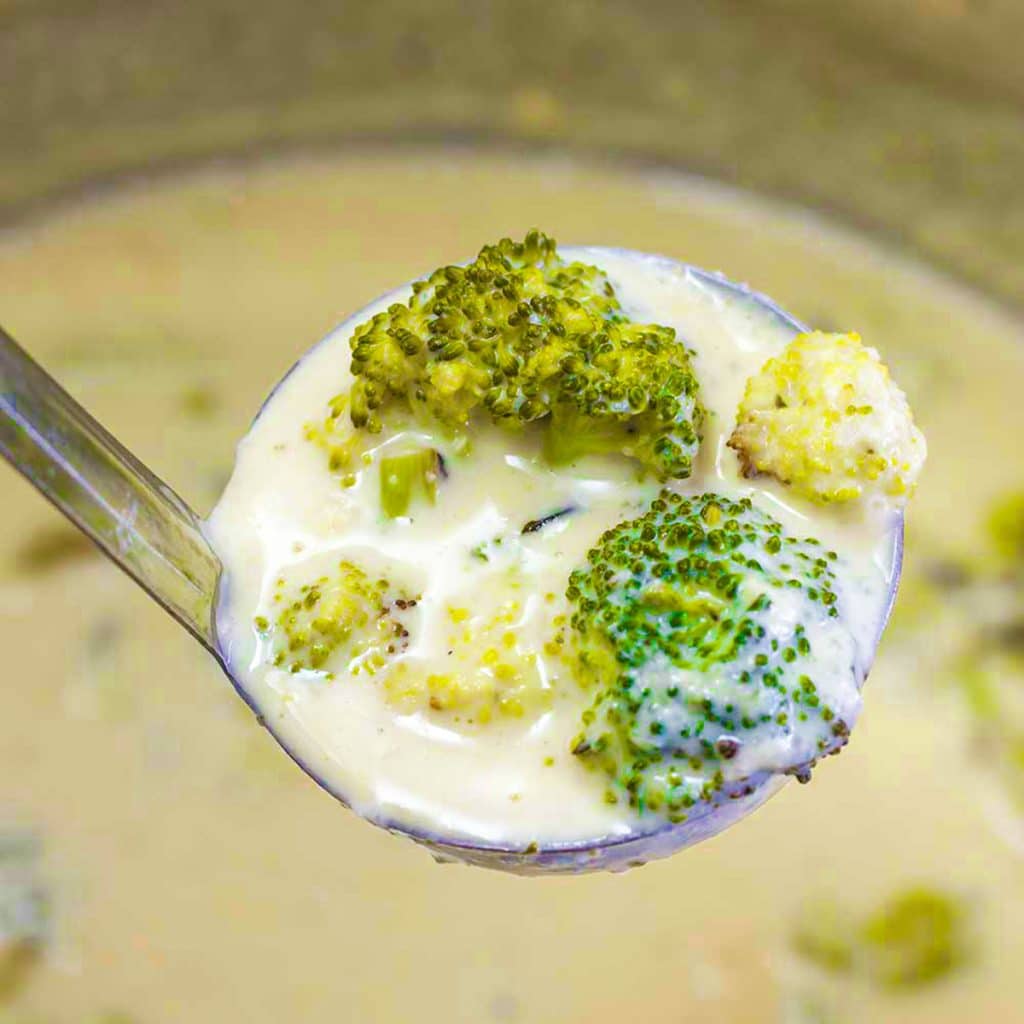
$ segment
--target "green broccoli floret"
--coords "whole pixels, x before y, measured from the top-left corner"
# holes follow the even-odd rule
[[[864,947],[867,973],[880,984],[895,988],[915,986],[934,981],[948,974],[967,958],[966,916],[959,902],[942,892],[927,888],[914,888],[892,899],[867,919],[860,932]]]
[[[998,556],[1006,562],[1008,568],[1024,572],[1024,489],[1022,491],[1008,494],[995,503],[990,513],[988,525],[992,543]]]
[[[574,606],[571,622],[582,680],[593,680],[598,689],[572,749],[581,759],[604,770],[612,781],[607,798],[680,821],[697,801],[715,802],[743,792],[752,772],[786,772],[806,781],[816,760],[843,747],[859,703],[854,640],[838,615],[834,569],[838,557],[814,540],[798,540],[748,500],[733,501],[713,493],[689,499],[665,490],[644,515],[608,530],[588,554],[588,565],[572,573],[566,595]],[[850,666],[836,707],[829,706],[818,692],[814,676],[837,663]]]
[[[382,457],[380,461],[380,497],[381,509],[386,517],[393,518],[406,515],[415,498],[421,498],[433,505],[436,499],[437,482],[441,475],[441,463],[439,453],[433,449],[421,449],[413,452]]]
[[[456,432],[465,430],[474,414],[482,411],[500,425],[518,428],[534,422],[544,427],[548,458],[562,462],[590,452],[620,453],[636,459],[662,479],[688,477],[699,443],[703,412],[688,350],[669,327],[631,323],[626,317],[605,274],[596,267],[560,259],[553,240],[532,230],[521,244],[508,239],[484,248],[469,266],[446,266],[415,285],[407,303],[396,303],[355,330],[351,341],[353,381],[349,409],[355,427],[378,433],[390,408],[404,408]]]

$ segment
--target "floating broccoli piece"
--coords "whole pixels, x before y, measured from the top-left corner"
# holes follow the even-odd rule
[[[949,973],[967,958],[966,916],[959,902],[942,892],[927,888],[915,888],[895,897],[868,918],[861,929],[861,939],[864,945],[867,973],[880,984],[895,988],[916,986],[937,980]]]
[[[857,929],[849,914],[833,902],[821,902],[803,915],[792,935],[791,943],[795,952],[808,961],[829,972],[840,973],[849,971],[854,967],[857,948]]]
[[[381,508],[385,516],[392,518],[406,515],[415,498],[421,498],[433,505],[436,499],[437,483],[441,475],[440,453],[433,449],[424,449],[399,455],[381,457],[380,462],[380,498]]]
[[[34,836],[25,833],[0,831],[0,1006],[17,995],[39,963],[50,931],[50,901],[39,877],[40,846]]]
[[[824,903],[813,907],[798,924],[792,939],[793,949],[805,960],[830,973],[852,973],[882,987],[898,989],[917,987],[940,980],[969,961],[972,953],[971,930],[967,912],[959,898],[934,888],[917,886],[896,894],[865,917],[861,918],[836,904]]]
[[[1006,795],[1019,811],[1024,811],[1024,615],[1015,621],[1016,635],[1002,636],[984,631],[980,639],[982,645],[989,635],[988,646],[979,646],[965,653],[954,668],[954,677],[970,715],[974,753],[1002,786]]]
[[[532,230],[521,244],[508,239],[484,248],[470,265],[445,267],[415,284],[409,302],[394,304],[355,330],[351,341],[353,382],[349,406],[352,424],[369,432],[379,432],[390,407],[411,410],[456,432],[466,430],[474,413],[483,412],[500,425],[517,428],[536,422],[544,428],[548,458],[565,462],[587,453],[618,453],[634,458],[662,479],[688,477],[699,443],[703,413],[688,350],[670,327],[634,324],[627,319],[605,274],[599,268],[559,258],[554,240]]]
[[[1018,811],[1024,811],[1024,517],[1024,493],[1017,489],[1000,497],[987,509],[988,544],[962,552],[962,577],[951,582],[945,575],[926,581],[912,574],[909,581],[929,599],[915,626],[928,632],[920,636],[921,646],[936,662],[937,674],[956,689],[964,704],[970,729],[972,755],[982,763]]]
[[[815,502],[849,502],[874,492],[898,503],[904,503],[912,493],[925,458],[927,444],[915,425],[904,394],[894,383],[876,351],[863,345],[858,336],[812,332],[796,337],[778,357],[768,360],[759,373],[749,379],[738,411],[737,424],[728,443],[737,452],[746,475],[769,474]]]
[[[403,619],[417,604],[417,598],[411,597],[384,578],[372,579],[363,569],[349,561],[341,561],[335,574],[321,576],[311,583],[302,585],[296,594],[289,594],[284,578],[277,580],[274,601],[284,606],[273,624],[266,616],[257,616],[253,623],[260,634],[270,637],[274,646],[273,663],[294,673],[307,669],[318,670],[325,668],[336,653],[345,658],[345,666],[354,676],[363,671],[370,675],[408,647],[409,630]]]
[[[448,605],[447,659],[432,672],[419,671],[405,663],[397,665],[384,682],[385,697],[401,711],[427,710],[452,716],[456,722],[482,726],[494,721],[536,716],[550,705],[557,676],[549,676],[522,630],[524,604],[515,597],[489,607],[484,594],[473,594],[471,607],[464,605]]]
[[[791,773],[805,782],[816,759],[844,746],[859,705],[855,641],[838,616],[834,569],[838,557],[815,541],[790,537],[778,522],[746,500],[733,501],[712,493],[688,499],[665,491],[645,514],[608,530],[588,554],[588,566],[572,573],[566,595],[575,608],[571,619],[581,678],[596,683],[596,695],[573,749],[581,759],[604,770],[612,781],[608,797],[680,822],[694,803],[724,799],[742,792],[751,775],[761,771]],[[815,683],[830,676],[831,705]],[[845,675],[834,677],[836,663]]]
[[[989,531],[992,543],[998,556],[1006,561],[1011,568],[1024,573],[1024,491],[1006,495],[993,506],[989,516]]]

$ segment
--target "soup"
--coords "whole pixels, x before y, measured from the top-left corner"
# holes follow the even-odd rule
[[[382,297],[310,351],[270,396],[239,449],[232,479],[209,520],[208,535],[225,563],[216,623],[231,671],[274,734],[306,769],[370,820],[409,832],[522,851],[621,840],[685,823],[694,836],[711,834],[763,799],[787,771],[808,778],[814,762],[842,748],[860,710],[860,691],[888,605],[897,514],[883,495],[828,507],[803,498],[765,474],[747,477],[728,443],[747,381],[795,338],[790,319],[722,281],[661,259],[620,250],[560,248],[536,234],[528,244],[501,243],[538,274],[588,296],[577,274],[597,280],[589,301],[630,320],[565,344],[558,315],[591,322],[576,300],[533,315],[559,330],[529,357],[545,381],[567,347],[612,346],[636,357],[632,334],[644,339],[649,378],[623,360],[613,381],[594,359],[592,390],[633,386],[638,407],[665,387],[676,404],[672,415],[628,416],[625,427],[595,400],[588,416],[573,398],[551,398],[551,383],[521,423],[508,397],[506,426],[460,411],[466,374],[483,372],[470,356],[425,363],[437,374],[415,384],[437,413],[409,408],[400,396],[374,433],[354,425],[364,394],[351,344],[381,346],[380,366],[394,365],[388,325],[409,311],[410,287]],[[632,712],[607,689],[619,678],[606,656],[615,639],[581,628],[583,589],[601,588],[604,611],[626,609],[615,630],[641,667],[628,680],[636,718],[618,756],[617,729]],[[440,301],[480,311],[480,332],[505,319],[505,294],[489,292],[487,313],[475,285]],[[629,572],[612,567],[612,530],[633,546]],[[665,576],[685,558],[722,567]],[[465,273],[478,280],[495,255],[487,248]],[[637,522],[661,539],[642,557]],[[716,580],[727,568],[740,583],[732,599]],[[836,359],[823,336],[811,343],[822,360]],[[865,431],[863,414],[847,414],[850,432]],[[682,528],[701,538],[684,555]],[[639,748],[658,760],[634,770]],[[886,445],[886,430],[876,428],[873,451]],[[732,656],[710,656],[711,647],[731,645]],[[587,771],[587,760],[605,762],[606,772]],[[624,852],[613,864],[635,862],[640,854]],[[656,650],[638,638],[659,631]],[[870,399],[887,410],[895,395]]]
[[[1020,491],[1020,325],[970,294],[863,241],[784,209],[675,176],[438,150],[402,150],[212,172],[137,188],[65,210],[5,237],[0,246],[0,286],[7,327],[110,427],[203,512],[220,493],[252,410],[288,364],[350,312],[436,261],[436,253],[472,253],[480,241],[542,224],[564,241],[618,244],[662,253],[748,281],[816,328],[857,329],[886,355],[930,442],[930,457],[911,517],[905,592],[867,687],[865,711],[850,748],[727,833],[677,857],[624,875],[526,881],[435,863],[338,808],[284,756],[194,643],[12,476],[5,486],[0,599],[9,671],[0,753],[6,774],[3,856],[3,994],[12,1020],[56,1024],[84,1021],[371,1020],[614,1021],[628,1014],[761,1021],[957,1021],[1016,1009],[1024,998],[1014,968],[1024,954],[1020,773],[1013,751],[1014,621],[1003,622],[1021,592],[1006,568],[1013,549],[1013,492]],[[988,661],[971,653],[982,632]]]

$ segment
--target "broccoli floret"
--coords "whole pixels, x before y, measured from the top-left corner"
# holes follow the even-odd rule
[[[968,715],[972,752],[1018,811],[1024,810],[1024,494],[1018,489],[998,497],[986,511],[987,544],[961,550],[953,571],[922,579],[920,569],[905,581],[925,596],[918,601],[922,608],[914,624],[921,635],[913,638],[921,654],[933,662],[938,677],[955,688]]]
[[[867,973],[880,984],[894,988],[917,986],[937,980],[962,964],[967,957],[966,916],[959,902],[944,893],[929,888],[915,888],[895,897],[868,918],[861,930],[861,938],[864,945]]]
[[[1024,490],[1004,496],[994,505],[990,513],[988,525],[992,544],[997,555],[1007,563],[1007,567],[1024,573]]]
[[[697,801],[715,802],[739,793],[754,772],[785,772],[806,780],[817,758],[838,751],[846,742],[858,704],[855,642],[838,614],[834,567],[838,557],[814,540],[796,539],[747,499],[733,501],[713,493],[689,499],[664,490],[646,514],[608,530],[588,554],[588,565],[572,573],[566,595],[575,607],[571,621],[581,679],[595,683],[597,692],[572,749],[582,760],[605,771],[611,780],[608,800],[626,799],[631,806],[681,821]],[[838,700],[831,707],[815,683],[839,663],[849,675],[828,689]]]
[[[433,505],[436,499],[437,482],[441,475],[441,465],[439,453],[433,449],[423,449],[380,458],[380,504],[385,517],[392,518],[406,515],[415,498],[421,498]]]
[[[699,443],[703,412],[688,350],[669,327],[631,323],[626,317],[605,274],[596,267],[560,259],[553,240],[532,230],[521,244],[508,239],[484,248],[469,266],[446,266],[415,285],[407,303],[396,303],[355,330],[351,341],[353,382],[349,406],[352,424],[369,432],[379,432],[390,408],[406,409],[456,432],[464,431],[475,413],[483,412],[500,425],[517,428],[534,422],[543,426],[548,457],[563,462],[589,452],[620,453],[635,459],[662,479],[688,477]]]
[[[372,579],[362,568],[348,561],[341,561],[335,574],[322,576],[290,593],[285,579],[278,579],[273,600],[283,606],[273,623],[263,615],[253,620],[257,632],[270,638],[274,649],[273,664],[293,672],[325,669],[337,653],[345,659],[344,665],[354,676],[363,671],[370,675],[408,647],[409,630],[402,617],[417,605],[417,599],[396,588],[385,578]]]
[[[863,345],[859,336],[812,332],[796,337],[778,357],[768,360],[759,373],[749,379],[738,411],[737,424],[728,443],[737,452],[746,475],[769,474],[815,502],[851,502],[873,492],[901,505],[911,496],[927,453],[924,437],[915,425],[904,394],[894,383],[876,351]]]
[[[917,987],[940,980],[970,960],[972,953],[968,915],[959,898],[934,888],[917,886],[896,894],[864,918],[860,918],[835,903],[824,903],[811,908],[799,923],[792,937],[793,948],[804,959],[830,973],[851,972],[879,986],[896,989]]]
[[[857,953],[857,929],[848,912],[834,902],[819,902],[801,916],[791,937],[791,944],[794,951],[808,961],[829,972],[840,973],[849,971],[854,967]]]
[[[1000,631],[983,630],[975,644],[954,666],[954,678],[970,714],[973,737],[973,751],[1004,789],[1007,796],[1016,808],[1024,811],[1024,618],[1018,618],[1011,624],[1018,632],[1000,635]]]
[[[0,1005],[17,996],[41,961],[50,930],[50,905],[48,895],[39,879],[40,846],[34,836],[17,832],[0,831]]]
[[[550,705],[557,676],[551,676],[542,669],[536,653],[524,638],[519,624],[524,614],[523,603],[514,597],[490,608],[482,593],[473,597],[473,606],[448,605],[448,657],[434,672],[417,671],[416,667],[400,663],[385,677],[384,688],[387,699],[401,711],[428,710],[449,716],[463,724],[483,726],[493,721],[535,716]]]

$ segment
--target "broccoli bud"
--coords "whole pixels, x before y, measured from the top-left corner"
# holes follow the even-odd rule
[[[838,904],[826,902],[808,908],[797,925],[792,940],[794,950],[806,961],[829,973],[851,973],[873,984],[887,989],[910,990],[937,982],[970,963],[976,956],[974,927],[968,907],[959,895],[929,887],[915,886],[892,896],[867,916],[860,917]]]
[[[748,500],[733,501],[712,493],[690,499],[665,491],[644,515],[608,530],[588,554],[588,564],[571,575],[567,595],[575,609],[571,619],[581,678],[597,686],[573,752],[610,776],[609,799],[626,799],[631,806],[681,822],[693,804],[734,796],[752,774],[763,771],[793,774],[805,782],[816,759],[842,748],[859,705],[854,641],[838,614],[834,567],[838,557],[814,540],[798,540]],[[837,689],[834,679],[822,694],[816,685],[838,664],[845,675]]]
[[[923,435],[915,425],[907,402],[874,349],[864,346],[856,334],[843,335],[814,332],[797,336],[778,357],[768,360],[757,375],[749,378],[729,445],[737,452],[746,475],[769,474],[816,503],[849,502],[875,492],[900,505],[911,496],[925,459],[926,447]]]
[[[332,575],[325,575],[293,591],[281,577],[275,586],[274,601],[282,607],[273,623],[263,615],[254,619],[256,631],[269,639],[274,647],[273,664],[293,673],[341,668],[353,675],[363,672],[372,675],[408,647],[409,630],[403,617],[417,605],[417,598],[394,586],[385,578],[372,579],[360,566],[343,560]]]
[[[1004,562],[1007,568],[1018,571],[1024,569],[1024,490],[1007,494],[994,505],[990,513],[988,523],[990,537],[997,556]]]
[[[456,432],[467,429],[472,416],[481,411],[499,425],[516,428],[536,422],[545,430],[545,449],[550,459],[564,462],[594,451],[631,456],[661,479],[688,477],[699,443],[703,413],[688,350],[670,327],[634,324],[627,319],[605,274],[596,267],[560,259],[554,240],[532,230],[521,244],[508,239],[484,248],[469,266],[448,266],[415,283],[408,303],[396,303],[355,330],[351,341],[353,382],[349,407],[352,424],[371,433],[379,432],[390,407],[406,408]]]

